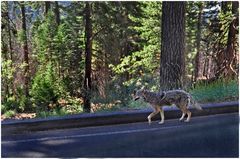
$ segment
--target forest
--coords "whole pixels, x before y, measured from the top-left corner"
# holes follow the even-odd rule
[[[154,1],[150,2],[138,1],[95,1],[1,1],[1,114],[8,118],[14,117],[22,113],[31,113],[35,117],[43,117],[82,113],[135,109],[147,107],[142,101],[134,102],[131,96],[134,89],[138,89],[144,86],[148,89],[154,91],[176,89],[183,89],[189,91],[199,103],[238,100],[239,50],[239,16],[239,6],[238,1],[228,1],[166,2]]]

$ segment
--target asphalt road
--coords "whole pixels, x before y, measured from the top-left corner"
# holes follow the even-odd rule
[[[70,157],[239,157],[239,113],[232,113],[230,114],[223,114],[198,117],[193,117],[190,123],[179,122],[178,119],[166,120],[164,125],[159,125],[157,120],[150,125],[146,122],[104,126],[80,128],[60,130],[56,130],[37,132],[26,134],[6,136],[2,137],[1,149],[2,157]]]

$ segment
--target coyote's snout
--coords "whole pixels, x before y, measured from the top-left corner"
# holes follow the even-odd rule
[[[202,109],[199,104],[195,102],[195,101],[190,94],[182,90],[174,90],[159,92],[157,93],[149,91],[144,89],[141,89],[134,92],[133,98],[135,101],[141,98],[146,102],[149,103],[154,110],[148,117],[148,121],[150,125],[151,121],[151,118],[160,112],[161,120],[159,123],[159,124],[163,124],[164,122],[164,112],[162,108],[164,106],[170,106],[174,104],[175,105],[182,111],[182,115],[180,119],[178,120],[182,121],[187,113],[187,118],[185,121],[185,122],[189,122],[191,117],[191,113],[188,109],[188,108],[191,102],[192,106],[199,110],[203,110]]]
[[[134,98],[135,101],[141,98],[138,96]]]

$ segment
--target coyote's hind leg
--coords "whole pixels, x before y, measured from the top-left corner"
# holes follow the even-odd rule
[[[161,122],[160,120],[159,124],[163,124],[164,122],[165,117],[164,116],[164,112],[162,108],[159,108],[161,118]]]
[[[191,117],[191,112],[187,109],[187,105],[177,105],[178,109],[179,107],[182,112],[182,115],[180,119],[178,120],[181,121],[184,119],[184,118],[187,113],[187,119],[183,121],[185,122],[189,122]]]
[[[191,112],[187,109],[188,108],[184,106],[180,108],[182,112],[182,117],[178,120],[182,121],[183,120],[185,115],[187,114],[187,119],[183,121],[185,122],[189,122],[191,117]]]
[[[191,113],[187,108],[187,113],[188,117],[187,118],[184,122],[189,122],[191,117]]]
[[[182,112],[182,115],[180,119],[178,120],[181,121],[184,119],[184,118],[186,114],[187,113]]]

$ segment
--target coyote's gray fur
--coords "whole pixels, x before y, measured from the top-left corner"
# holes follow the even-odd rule
[[[163,124],[164,122],[164,112],[162,108],[164,106],[170,106],[173,104],[177,106],[182,112],[182,115],[180,119],[178,120],[182,121],[183,120],[185,115],[187,114],[187,118],[185,121],[185,122],[189,122],[191,117],[191,113],[188,109],[190,102],[192,105],[192,106],[199,110],[203,110],[202,109],[199,104],[195,102],[190,94],[182,90],[172,90],[155,93],[144,89],[140,89],[140,90],[134,92],[134,101],[142,97],[145,102],[149,103],[154,110],[148,117],[148,121],[150,125],[151,122],[151,118],[160,112],[161,120],[159,123],[159,124]]]

